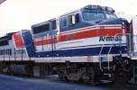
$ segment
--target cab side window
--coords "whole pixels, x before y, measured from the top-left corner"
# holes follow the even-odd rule
[[[69,15],[68,18],[69,25],[74,25],[80,23],[80,18],[79,14],[74,14],[76,15]]]
[[[80,14],[78,13],[74,13],[60,17],[60,30],[62,31],[66,31],[78,28],[80,27],[81,21]]]
[[[81,15],[77,14],[75,16],[75,21],[76,23],[80,23],[80,16]]]
[[[68,18],[69,25],[71,25],[75,24],[75,19],[74,15],[69,15]]]

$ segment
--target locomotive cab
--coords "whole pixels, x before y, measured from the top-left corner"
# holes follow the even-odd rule
[[[103,21],[117,19],[118,18],[115,14],[115,12],[112,8],[108,7],[104,7],[96,5],[89,5],[81,9],[82,16],[83,22],[94,24],[97,24]]]
[[[61,32],[74,29],[84,27],[96,25],[109,24],[121,24],[123,21],[123,19],[118,18],[116,15],[114,10],[110,7],[101,6],[97,5],[88,5],[78,10],[74,11],[70,13],[65,14],[59,17],[60,30]]]

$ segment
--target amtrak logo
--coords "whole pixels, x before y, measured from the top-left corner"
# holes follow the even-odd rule
[[[102,36],[99,37],[99,42],[102,41],[122,41],[122,37],[120,36],[115,37],[111,36],[106,36],[108,37]]]

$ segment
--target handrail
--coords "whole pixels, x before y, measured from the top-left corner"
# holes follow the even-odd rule
[[[109,55],[113,47],[112,45],[109,49],[108,54],[107,52],[107,57],[108,61],[107,59],[108,62],[107,65],[108,63],[107,67],[109,71],[110,69],[110,64],[109,59]],[[114,38],[118,36],[118,35],[122,35],[123,37],[122,33],[119,33],[115,35]],[[121,39],[119,44],[120,46],[121,48]],[[120,54],[121,54],[121,53],[120,52]]]
[[[107,59],[108,63],[108,67],[107,65],[108,69],[109,70],[110,70],[110,66],[109,57],[108,57],[111,51],[113,46],[112,45],[109,49],[108,54],[107,52],[107,56],[108,60]],[[103,44],[99,53],[99,57],[101,57],[101,54],[105,45],[106,44]],[[102,68],[102,63],[103,62],[99,61],[100,70],[104,70]],[[122,36],[127,34],[129,33],[123,34],[124,33],[119,33],[114,36],[115,37],[119,36],[117,35],[122,35]],[[121,39],[119,45],[121,48],[121,41],[122,43]],[[107,36],[108,36],[108,35],[107,34]],[[121,53],[120,52],[120,54],[121,54]]]
[[[117,34],[113,37],[117,37],[119,35],[123,36],[124,35],[128,35],[128,33],[124,34],[123,33],[119,33]],[[108,53],[106,54],[109,55],[111,51],[113,46],[112,45],[109,49]],[[108,70],[110,70],[110,66],[109,57],[108,58]],[[119,45],[121,48],[121,41],[122,43],[121,39]],[[121,52],[120,53],[121,55]]]
[[[101,48],[101,49],[99,53],[99,57],[101,57],[101,54],[105,45],[104,43],[102,47]],[[99,62],[99,66],[101,71],[103,71],[102,67],[102,63],[100,59]],[[108,35],[107,34],[107,36],[108,36]]]

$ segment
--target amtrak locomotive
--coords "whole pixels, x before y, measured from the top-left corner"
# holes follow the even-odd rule
[[[80,9],[63,15],[57,18],[51,19],[47,21],[33,25],[32,24],[31,30],[24,30],[12,33],[10,33],[5,36],[0,38],[0,72],[8,72],[11,74],[17,72],[21,74],[27,73],[27,75],[35,76],[39,77],[43,77],[50,74],[58,74],[59,78],[63,80],[74,81],[78,81],[94,83],[99,82],[103,80],[120,81],[124,82],[135,81],[135,73],[133,73],[136,69],[134,64],[136,61],[131,59],[135,56],[134,50],[136,44],[134,44],[135,39],[133,34],[134,34],[136,26],[136,19],[134,22],[135,24],[130,23],[125,19],[117,17],[114,10],[110,7],[95,5],[89,5]]]

